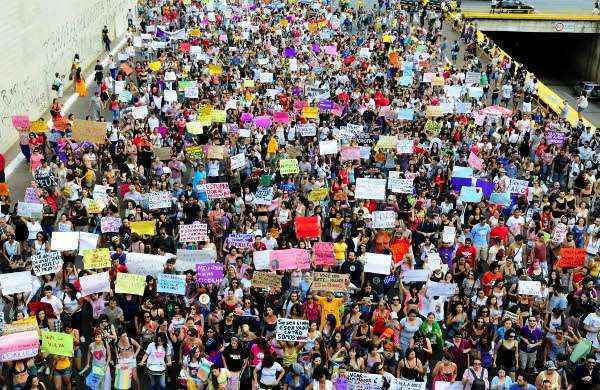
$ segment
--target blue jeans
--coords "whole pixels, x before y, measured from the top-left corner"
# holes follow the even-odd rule
[[[148,375],[150,382],[151,389],[156,390],[162,390],[166,389],[166,378],[164,373],[160,375]]]

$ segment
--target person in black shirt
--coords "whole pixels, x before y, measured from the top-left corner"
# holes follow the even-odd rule
[[[348,255],[346,260],[343,263],[341,267],[341,273],[350,275],[350,282],[360,289],[363,281],[363,266],[356,258],[356,254],[352,251],[348,251]]]

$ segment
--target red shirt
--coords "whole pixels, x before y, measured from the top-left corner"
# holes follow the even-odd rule
[[[466,262],[473,268],[475,264],[476,252],[476,248],[472,245],[462,245],[460,246],[459,246],[456,253],[456,257],[459,258],[462,256],[466,256]]]
[[[498,225],[491,229],[490,233],[490,237],[496,237],[500,239],[504,244],[508,241],[509,233],[509,229],[507,226],[503,225],[502,226]]]

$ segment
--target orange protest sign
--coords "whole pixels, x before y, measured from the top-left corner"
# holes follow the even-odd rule
[[[0,196],[5,196],[9,195],[9,188],[7,183],[0,183]]]
[[[392,256],[394,263],[397,263],[402,261],[407,253],[409,252],[410,244],[406,241],[403,240],[396,243],[390,246],[390,248],[392,252]]]
[[[582,266],[584,264],[586,253],[584,248],[561,248],[560,253],[559,259],[556,265],[562,268],[573,268]]]

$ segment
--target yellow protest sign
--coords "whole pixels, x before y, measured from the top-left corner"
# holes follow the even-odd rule
[[[286,27],[289,23],[287,19],[281,19],[278,23],[280,27]]]
[[[426,108],[426,116],[429,117],[438,117],[443,115],[443,110],[441,106],[428,105]]]
[[[23,332],[30,331],[38,331],[39,329],[37,320],[35,316],[30,316],[20,320],[16,320],[9,324],[4,324],[3,331],[2,335],[5,335]]]
[[[288,174],[294,174],[299,173],[299,167],[298,162],[295,158],[293,159],[283,159],[279,160],[280,170],[281,175]]]
[[[377,148],[384,149],[396,149],[397,145],[397,136],[380,136],[378,141],[376,145]]]
[[[218,76],[222,74],[223,72],[221,65],[215,64],[211,64],[209,65],[208,66],[208,71],[211,76]]]
[[[46,354],[50,354],[69,357],[72,357],[74,352],[73,343],[73,337],[71,334],[59,332],[44,331],[42,334],[42,344],[41,351]]]
[[[203,134],[203,123],[199,122],[190,122],[186,123],[186,129],[188,133],[193,134]]]
[[[303,117],[307,119],[317,119],[318,117],[319,112],[318,107],[312,107],[308,106],[302,108],[302,117]]]
[[[205,114],[200,114],[197,119],[198,122],[204,127],[209,127],[213,123],[212,114],[212,113],[207,115]]]
[[[444,84],[444,78],[440,76],[436,76],[432,81],[432,85],[435,86],[443,86]]]
[[[320,188],[316,189],[312,189],[308,195],[308,200],[314,202],[322,201],[323,200],[327,198],[329,192],[329,188]]]
[[[308,29],[310,33],[315,33],[318,29],[318,24],[313,22],[309,22],[308,27]]]
[[[132,233],[136,233],[140,235],[155,235],[156,233],[156,222],[154,221],[135,221],[130,223]]]
[[[254,80],[249,79],[245,79],[243,85],[244,88],[253,88],[255,87],[255,83]]]
[[[189,31],[188,34],[191,37],[200,37],[201,33],[200,29],[198,28],[194,28]]]
[[[214,107],[211,105],[204,105],[198,108],[198,114],[200,115],[207,116],[211,116],[213,111],[214,111]]]
[[[92,199],[87,198],[83,199],[83,204],[89,214],[100,214],[105,207],[105,204],[101,201],[97,199]]]
[[[117,275],[115,286],[115,292],[118,293],[130,294],[142,296],[144,292],[146,284],[146,276],[141,275],[119,272]]]
[[[94,269],[107,268],[111,266],[110,256],[110,252],[108,248],[99,248],[97,249],[91,249],[83,250],[83,259],[84,269]]]
[[[157,72],[155,71],[159,71],[162,67],[162,63],[159,61],[156,61],[149,63],[149,65],[148,65],[151,70]]]
[[[29,130],[32,132],[39,133],[47,132],[48,130],[47,122],[42,119],[38,119],[40,120],[31,123],[30,126]]]
[[[393,42],[394,37],[392,35],[386,34],[384,35],[383,36],[383,42],[385,43],[389,43]]]
[[[225,110],[213,110],[213,113],[212,111],[211,116],[212,122],[217,123],[224,123],[226,122],[227,114]]]

